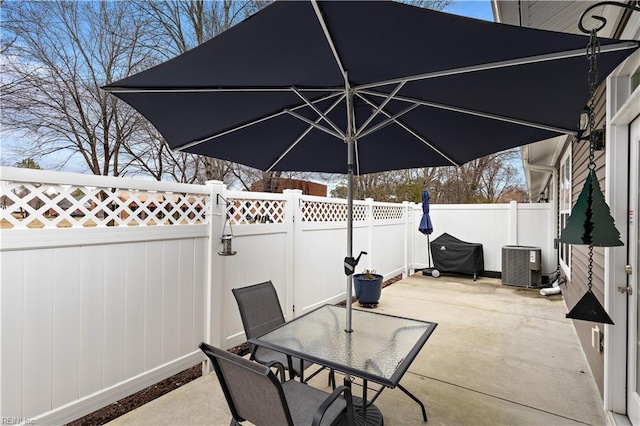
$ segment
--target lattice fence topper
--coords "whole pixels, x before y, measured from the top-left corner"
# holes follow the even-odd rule
[[[285,201],[280,200],[248,199],[236,199],[228,198],[227,213],[231,225],[270,223],[285,223]]]
[[[404,219],[405,215],[405,208],[402,206],[387,206],[383,205],[381,206],[373,206],[373,216],[374,220]]]
[[[119,226],[187,225],[206,223],[207,195],[170,192],[146,191],[112,188],[88,187],[76,185],[56,185],[3,181],[0,193],[1,220],[3,229],[94,227]]]
[[[302,208],[302,222],[322,222],[347,221],[347,205],[343,203],[321,202],[315,201],[303,201]],[[353,204],[353,221],[364,221],[367,217],[367,205],[359,204]]]

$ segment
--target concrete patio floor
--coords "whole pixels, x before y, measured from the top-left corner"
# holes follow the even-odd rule
[[[607,423],[600,395],[581,348],[571,321],[564,318],[567,310],[561,296],[541,297],[539,291],[501,285],[500,280],[481,277],[474,282],[471,277],[455,276],[428,277],[418,273],[385,288],[376,312],[386,313],[437,322],[438,326],[401,381],[402,385],[421,399],[426,406],[429,425],[603,425]],[[110,425],[229,425],[231,416],[214,373],[202,377],[113,421]],[[406,425],[423,424],[419,406],[398,389],[386,389],[375,403],[381,411],[386,425]],[[314,378],[311,385],[326,389],[326,376]],[[353,392],[361,392],[356,385]]]

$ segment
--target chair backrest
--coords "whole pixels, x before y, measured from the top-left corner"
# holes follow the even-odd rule
[[[271,370],[267,367],[202,342],[199,346],[211,361],[213,365],[227,402],[234,418],[238,423],[247,420],[257,425],[263,424],[268,425],[292,425],[293,421],[280,383]]]
[[[267,281],[259,284],[252,285],[247,287],[232,289],[233,294],[237,302],[245,333],[247,339],[258,337],[270,331],[285,322],[284,317],[276,291],[271,281]],[[252,345],[251,350],[255,350]]]

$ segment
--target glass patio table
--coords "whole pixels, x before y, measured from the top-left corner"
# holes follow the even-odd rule
[[[288,356],[290,366],[292,357],[298,357],[338,371],[345,374],[345,385],[351,386],[350,375],[363,379],[363,402],[357,410],[358,423],[367,424],[379,424],[383,422],[381,412],[372,404],[385,387],[392,388],[398,387],[421,406],[424,421],[427,421],[426,411],[422,402],[398,383],[401,379],[436,327],[436,323],[354,309],[352,313],[352,332],[345,332],[346,312],[344,307],[332,305],[325,305],[294,319],[259,337],[250,339],[250,343],[284,353]],[[368,381],[382,385],[371,400],[367,400]]]

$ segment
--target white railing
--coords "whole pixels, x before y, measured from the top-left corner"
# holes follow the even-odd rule
[[[227,216],[231,225],[261,224],[268,223],[283,223],[285,220],[285,200],[271,199],[264,198],[265,193],[256,193],[249,195],[246,193],[241,193],[234,198],[228,198],[226,208]]]
[[[22,169],[9,169],[3,169],[2,194],[0,201],[2,212],[2,228],[67,228],[113,226],[138,226],[186,224],[203,224],[206,213],[206,195],[201,192],[203,188],[196,185],[182,185],[162,184],[163,190],[154,189],[159,186],[151,181],[145,185],[140,180],[99,177],[64,173],[51,173],[43,172],[47,183],[30,181],[30,171]]]
[[[0,168],[1,200],[0,260],[1,348],[0,417],[34,419],[42,423],[66,423],[199,362],[203,356],[195,349],[201,340],[229,348],[245,340],[231,289],[269,280],[274,282],[286,316],[292,318],[322,304],[344,300],[347,282],[342,266],[346,250],[346,200],[302,195],[300,190],[287,190],[282,194],[253,193],[227,190],[219,181],[204,186],[5,168]],[[435,230],[431,240],[445,231],[465,241],[483,242],[486,270],[500,271],[500,246],[510,244],[542,246],[546,271],[550,269],[554,258],[549,205],[513,204],[495,205],[432,205],[431,212]],[[422,207],[412,203],[380,203],[370,199],[354,202],[354,255],[367,251],[357,269],[371,268],[388,278],[427,266],[426,237],[417,231]],[[219,256],[221,234],[231,225],[235,256]]]

